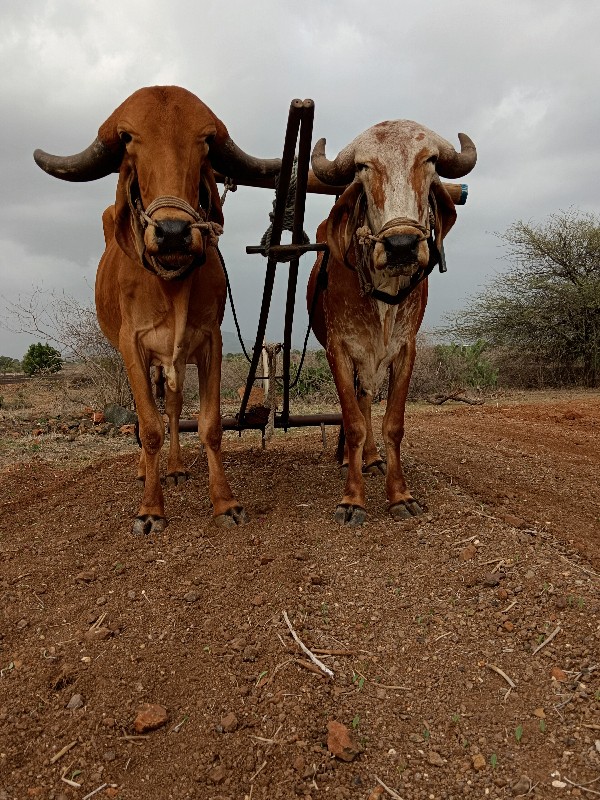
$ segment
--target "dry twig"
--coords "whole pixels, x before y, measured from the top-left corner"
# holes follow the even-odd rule
[[[294,640],[314,664],[323,672],[331,678],[334,678],[334,673],[309,650],[299,638],[292,626],[286,611],[283,611],[283,616],[286,623]]]
[[[375,774],[375,779],[379,784],[390,796],[396,800],[403,800],[403,798],[394,790],[389,787]]]
[[[561,626],[559,625],[540,645],[539,644],[531,654],[534,655],[551,641],[553,640],[556,635],[560,632]]]
[[[74,747],[78,742],[78,740],[75,740],[70,743],[66,745],[53,756],[50,759],[50,764],[54,764]]]
[[[495,672],[503,678],[509,685],[511,689],[516,688],[516,684],[512,680],[504,671],[495,665],[487,662],[486,666],[490,669]]]
[[[565,777],[562,779],[572,786],[594,795],[600,796],[600,791],[595,790],[588,788],[589,783],[585,785],[583,784],[576,783]],[[593,783],[600,779],[599,777],[593,781],[589,782]]]

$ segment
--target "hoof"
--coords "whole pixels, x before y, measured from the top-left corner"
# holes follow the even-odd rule
[[[147,535],[153,533],[162,533],[168,525],[166,518],[154,515],[142,515],[136,517],[133,522],[132,531],[133,534],[143,534]]]
[[[339,504],[336,509],[334,518],[337,523],[343,525],[347,525],[353,527],[361,526],[366,521],[366,510],[360,506],[349,504]]]
[[[400,521],[410,519],[423,514],[423,510],[419,504],[414,499],[410,498],[410,499],[391,505],[389,509],[389,513],[395,521]]]
[[[248,517],[243,506],[238,505],[231,508],[226,512],[214,517],[214,522],[218,527],[229,528],[244,524],[248,521]]]
[[[371,463],[367,465],[364,465],[362,470],[363,474],[368,474],[376,476],[386,476],[387,465],[385,461],[380,459]]]
[[[190,476],[189,472],[185,471],[180,471],[178,472],[166,474],[165,483],[166,486],[176,486],[180,485],[184,483],[188,480]]]

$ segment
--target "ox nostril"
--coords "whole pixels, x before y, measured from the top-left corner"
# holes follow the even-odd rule
[[[157,244],[162,252],[175,252],[188,249],[192,241],[192,237],[190,225],[188,221],[177,219],[162,219],[159,221],[155,222],[155,236]]]
[[[413,234],[397,234],[385,238],[384,243],[385,252],[389,254],[404,254],[411,253],[416,254],[420,240],[420,236]]]

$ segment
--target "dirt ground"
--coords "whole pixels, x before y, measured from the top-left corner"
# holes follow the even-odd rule
[[[20,389],[3,385],[5,409],[0,412],[0,800],[87,798],[246,800],[298,798],[422,799],[599,796],[600,786],[600,393],[523,394],[489,400],[483,405],[410,406],[407,418],[404,458],[409,484],[427,513],[415,520],[396,524],[387,516],[381,478],[368,478],[368,520],[362,529],[344,529],[332,520],[342,486],[333,455],[335,435],[330,428],[326,449],[315,430],[279,434],[263,453],[257,433],[225,435],[225,464],[235,491],[252,518],[247,527],[223,531],[212,526],[205,467],[194,436],[183,436],[192,479],[165,492],[170,525],[161,537],[134,537],[129,531],[141,493],[134,479],[138,448],[132,436],[90,421],[88,410],[75,420],[50,393],[34,408],[11,409]],[[334,674],[330,679],[294,643],[283,612],[299,638]],[[341,723],[347,741],[331,741],[332,720]]]

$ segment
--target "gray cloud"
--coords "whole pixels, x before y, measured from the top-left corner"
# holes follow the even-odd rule
[[[469,0],[436,0],[408,6],[387,0],[295,3],[290,0],[178,2],[166,6],[154,0],[92,3],[33,0],[4,8],[0,44],[0,93],[3,108],[0,147],[3,192],[0,213],[0,295],[11,301],[34,285],[71,293],[83,301],[90,300],[95,267],[103,248],[100,213],[114,198],[115,176],[84,185],[62,183],[42,173],[31,160],[34,147],[65,154],[80,151],[92,141],[100,124],[125,97],[141,86],[162,83],[182,85],[199,95],[224,121],[240,147],[259,156],[276,156],[281,152],[289,102],[295,96],[315,99],[315,137],[326,136],[331,157],[364,129],[383,119],[416,118],[456,144],[458,131],[466,131],[478,145],[479,163],[468,179],[471,196],[446,244],[449,273],[432,276],[426,326],[432,327],[505,264],[495,233],[519,218],[537,220],[572,205],[599,212],[600,67],[595,38],[600,27],[600,6],[590,0],[509,0],[500,4]],[[272,199],[270,191],[242,188],[225,202],[226,230],[222,243],[245,337],[253,339],[262,291],[264,259],[245,255],[245,245],[258,242],[267,225]],[[312,237],[330,202],[325,197],[308,197],[306,229]],[[285,270],[282,266],[269,337],[281,339]],[[0,353],[20,357],[25,349],[23,340],[0,328]],[[306,319],[302,284],[298,291],[296,339],[301,339]],[[306,281],[311,259],[302,259],[301,280]],[[233,324],[228,310],[224,327],[231,331]]]

